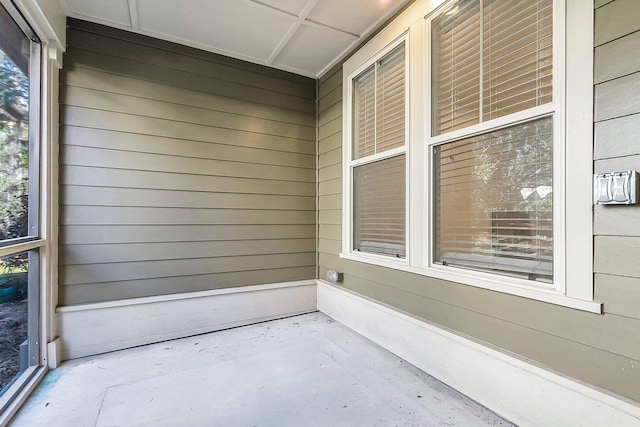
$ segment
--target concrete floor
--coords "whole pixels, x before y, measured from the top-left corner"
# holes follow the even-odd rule
[[[58,369],[51,371],[15,418],[11,426],[68,426],[72,427],[91,426],[365,426],[506,426],[512,425],[471,401],[409,364],[321,313],[320,312],[64,362]]]

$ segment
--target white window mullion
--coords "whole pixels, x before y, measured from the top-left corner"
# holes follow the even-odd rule
[[[424,137],[427,131],[422,124],[428,123],[424,104],[425,92],[429,88],[425,83],[425,64],[422,59],[425,51],[428,47],[425,38],[426,22],[422,19],[409,30],[407,45],[407,65],[405,73],[407,83],[406,100],[407,111],[405,127],[407,131],[407,142],[406,146],[407,158],[407,186],[406,190],[407,208],[407,261],[410,266],[422,268],[426,265],[425,253],[427,249],[424,243],[426,235],[425,228],[428,224],[426,213],[428,211],[424,209],[427,172],[424,167],[425,151]]]
[[[392,149],[373,155],[367,157],[354,160],[351,161],[351,167],[355,167],[364,164],[385,159],[386,158],[393,157],[402,154],[406,151],[405,146]]]
[[[585,265],[585,260],[593,260],[593,230],[591,192],[592,188],[591,183],[593,163],[592,143],[593,135],[593,93],[584,89],[593,86],[593,73],[583,71],[593,69],[593,23],[594,15],[592,5],[581,0],[556,0],[555,5],[556,9],[566,11],[566,21],[568,28],[580,28],[581,31],[567,31],[566,44],[557,45],[560,54],[566,54],[566,74],[560,83],[565,83],[562,102],[567,102],[563,105],[566,143],[564,165],[565,217],[571,219],[565,223],[566,247],[562,248],[566,254],[566,294],[571,297],[589,301],[593,300],[593,268],[588,268],[590,264]]]

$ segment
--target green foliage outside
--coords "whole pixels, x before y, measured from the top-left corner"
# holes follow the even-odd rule
[[[4,240],[27,236],[28,232],[28,110],[29,81],[27,76],[0,50],[0,240]],[[0,274],[14,273],[26,270],[27,254],[23,253],[0,259]]]
[[[477,194],[482,199],[486,194],[488,199],[485,203],[489,206],[495,205],[508,206],[508,210],[531,212],[535,215],[552,215],[553,196],[550,192],[542,196],[534,190],[541,186],[552,188],[553,147],[552,134],[553,123],[551,119],[545,118],[490,133],[483,137],[475,138],[474,157],[479,160],[472,174],[479,190]],[[491,193],[490,188],[499,183],[501,190],[509,189],[498,194]],[[531,194],[519,193],[524,188],[530,188]]]

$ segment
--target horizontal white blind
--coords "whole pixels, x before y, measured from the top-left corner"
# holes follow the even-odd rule
[[[404,43],[381,60],[377,69],[376,82],[377,91],[376,122],[376,153],[381,152],[405,145],[405,64]]]
[[[552,101],[552,0],[461,0],[432,20],[433,112],[433,134],[437,135],[547,103]]]
[[[404,44],[401,44],[354,79],[353,112],[354,117],[353,136],[353,158],[357,159],[405,145],[405,139],[405,53]]]
[[[434,135],[479,123],[480,113],[480,39],[481,35],[480,10],[479,0],[459,2],[433,20],[431,29],[432,37],[432,79],[433,101],[433,129]]]
[[[435,181],[435,262],[511,275],[522,276],[530,279],[551,282],[553,277],[552,170],[552,117],[547,117],[485,134],[437,146],[434,151]]]
[[[369,155],[375,154],[375,109],[376,105],[375,98],[375,66],[371,66],[357,77],[354,80],[354,92],[353,107],[354,123],[353,127],[354,131],[353,139],[354,153],[354,158],[365,157]]]
[[[385,255],[401,258],[405,258],[405,220],[406,216],[405,189],[405,155],[402,155],[354,167],[353,174],[354,197],[353,204],[353,250]]]
[[[547,103],[552,101],[552,0],[484,0],[483,17],[483,121],[492,119]]]

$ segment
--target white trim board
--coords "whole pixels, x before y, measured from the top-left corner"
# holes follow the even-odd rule
[[[139,298],[109,302],[58,307],[57,314],[62,345],[62,361],[147,344],[220,330],[293,315],[316,311],[316,280],[250,286],[219,290],[186,293],[156,297]]]
[[[376,302],[338,287],[319,280],[317,303],[320,311],[340,322],[505,418],[521,426],[640,426],[640,407],[589,387],[521,360],[402,313]]]

